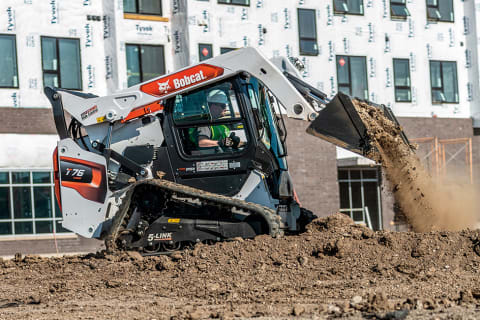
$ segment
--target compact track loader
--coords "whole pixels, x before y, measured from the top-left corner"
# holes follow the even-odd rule
[[[199,242],[209,243],[238,237],[251,238],[263,233],[274,236],[302,231],[315,216],[298,205],[287,166],[285,141],[287,134],[282,115],[311,122],[307,132],[361,154],[366,154],[371,147],[365,127],[354,108],[350,97],[340,93],[329,102],[326,95],[299,79],[298,71],[289,59],[279,58],[269,61],[252,47],[237,50],[103,97],[50,87],[44,89],[53,107],[54,120],[60,140],[53,156],[56,197],[63,215],[63,226],[85,237],[104,239],[109,248],[136,250],[145,255],[163,254]]]

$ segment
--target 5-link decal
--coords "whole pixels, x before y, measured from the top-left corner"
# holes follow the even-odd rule
[[[151,242],[154,241],[167,241],[172,240],[172,232],[164,232],[162,233],[152,233],[148,234],[147,241]]]

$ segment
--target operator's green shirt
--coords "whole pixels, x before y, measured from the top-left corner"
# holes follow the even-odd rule
[[[227,137],[230,135],[230,129],[225,125],[213,125],[213,126],[193,128],[189,128],[189,138],[198,148],[199,144],[199,136],[203,136],[209,139],[218,141]]]

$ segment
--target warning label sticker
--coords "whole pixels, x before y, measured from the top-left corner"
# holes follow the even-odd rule
[[[217,160],[215,161],[207,161],[197,162],[196,165],[197,172],[213,171],[224,170],[228,170],[228,160]]]

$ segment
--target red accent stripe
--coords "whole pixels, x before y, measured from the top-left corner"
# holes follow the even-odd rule
[[[152,103],[145,106],[138,107],[134,109],[129,113],[125,119],[121,120],[121,123],[123,123],[130,120],[141,117],[142,116],[151,113],[164,109],[164,108],[163,104],[162,106],[159,101]]]
[[[92,181],[89,183],[84,182],[62,181],[61,184],[64,187],[71,188],[75,190],[86,199],[100,203],[104,203],[106,195],[106,171],[105,166],[97,163],[79,159],[67,157],[60,157],[60,160],[72,163],[76,163],[84,165],[90,167],[92,170]]]
[[[58,147],[56,147],[53,154],[53,158],[54,178],[54,187],[55,195],[60,211],[62,210],[61,196],[60,191],[60,183],[59,174],[58,155]]]

